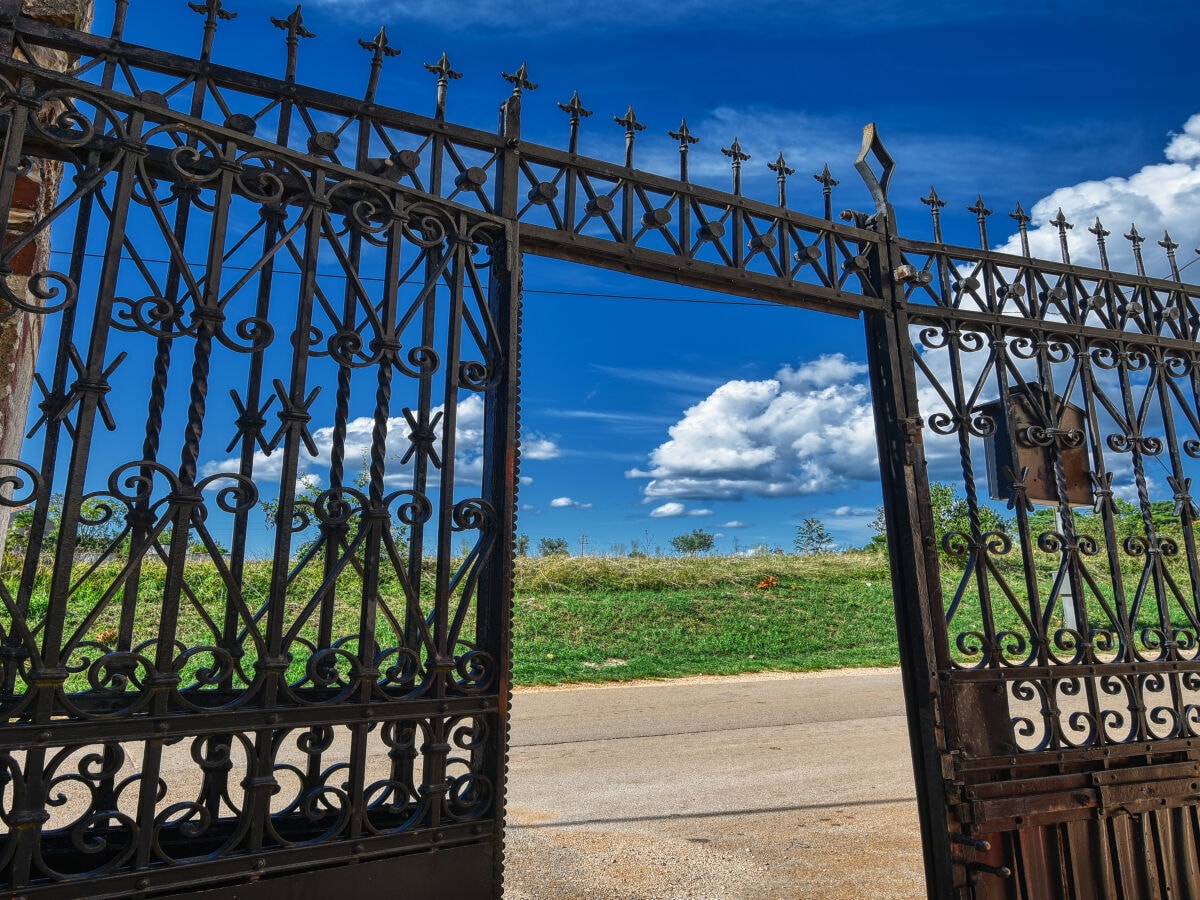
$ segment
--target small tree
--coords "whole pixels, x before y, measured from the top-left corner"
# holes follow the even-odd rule
[[[514,544],[515,554],[520,557],[524,557],[528,556],[530,543],[530,539],[528,535],[524,533],[520,533],[515,537]]]
[[[794,541],[794,546],[797,553],[805,555],[821,554],[831,552],[834,546],[834,538],[820,519],[813,517],[808,517],[796,527],[796,535]]]
[[[567,540],[563,538],[540,538],[538,545],[539,556],[569,555],[569,546]]]
[[[715,544],[715,536],[702,529],[696,529],[691,532],[670,539],[670,543],[677,552],[686,554],[690,556],[700,553],[706,553],[711,551]]]

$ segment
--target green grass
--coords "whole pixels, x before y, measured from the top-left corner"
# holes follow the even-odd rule
[[[520,558],[516,560],[513,621],[514,683],[521,685],[586,682],[897,664],[898,650],[887,558],[876,553],[852,552],[811,556],[709,557],[576,557]],[[85,644],[76,649],[74,662],[99,656],[86,640],[113,647],[122,616],[118,565],[106,562],[77,584],[67,607],[68,636],[84,622]],[[227,590],[212,561],[190,560],[179,622],[179,643],[188,646],[212,645],[222,626]],[[294,645],[289,680],[302,679],[309,648],[318,643],[319,612],[311,602],[322,579],[318,559],[288,588],[283,616],[285,628],[296,626],[300,640]],[[133,645],[158,636],[165,569],[156,559],[143,566],[133,618]],[[347,568],[324,603],[334,640],[357,633],[362,586],[352,568]],[[1023,632],[1022,621],[998,587],[1006,581],[1024,607],[1025,581],[1015,554],[1003,560],[1003,571],[988,578],[996,628]],[[971,579],[949,629],[952,647],[957,634],[980,628],[979,584]],[[249,610],[258,610],[268,593],[269,564],[248,563],[242,595]],[[389,609],[401,627],[405,608],[395,573],[380,582],[380,609]],[[31,596],[30,619],[36,624],[45,613],[49,586],[45,571]],[[1053,577],[1057,556],[1038,553],[1036,577],[1044,596]],[[948,603],[960,579],[963,560],[944,559],[944,594]],[[378,644],[395,646],[397,630],[382,612],[376,621]],[[1120,576],[1129,592],[1137,585],[1140,561],[1132,560]],[[1138,625],[1151,624],[1159,613],[1152,599],[1140,612]],[[247,673],[256,655],[252,641],[244,641],[242,666]],[[10,566],[0,576],[11,593],[17,588],[18,571]],[[1087,603],[1093,624],[1105,620],[1095,597]],[[86,690],[86,675],[78,669],[67,689]],[[184,678],[212,663],[202,655],[194,658]],[[1173,576],[1181,586],[1190,583],[1180,562],[1173,563]],[[468,611],[462,636],[469,640],[474,629],[473,611]],[[1101,559],[1090,561],[1108,597]],[[422,590],[422,607],[430,608],[430,585]],[[968,665],[976,658],[954,649],[952,653]],[[349,655],[358,652],[352,636],[343,647]]]
[[[562,558],[519,560],[514,598],[514,682],[520,684],[605,681],[780,670],[789,671],[896,664],[898,657],[890,578],[884,559],[874,554],[847,554],[816,557],[704,558]]]

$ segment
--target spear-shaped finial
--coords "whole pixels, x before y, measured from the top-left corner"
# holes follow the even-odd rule
[[[580,119],[592,116],[593,111],[584,108],[577,89],[568,102],[557,104],[560,109],[569,114],[570,120],[569,152],[575,154],[578,148],[578,136]]]
[[[1028,225],[1032,220],[1030,216],[1024,211],[1022,205],[1018,202],[1014,211],[1008,215],[1017,222],[1019,232],[1023,255],[1029,258],[1030,250],[1028,236]]]
[[[721,148],[721,152],[731,159],[731,164],[733,176],[733,192],[735,196],[741,196],[741,176],[742,162],[751,159],[750,155],[743,152],[736,135],[729,148]]]
[[[444,51],[439,60],[436,64],[423,63],[424,67],[428,72],[438,75],[437,88],[437,101],[435,115],[438,120],[444,119],[447,93],[449,80],[462,78],[462,74],[453,70],[448,58],[448,54]]]
[[[1098,216],[1095,221],[1095,225],[1088,228],[1089,232],[1096,236],[1100,261],[1103,269],[1108,270],[1110,266],[1106,248],[1106,237],[1112,233],[1104,228]]]
[[[519,98],[524,90],[536,90],[539,86],[529,80],[526,62],[522,62],[513,75],[502,71],[502,77],[513,85],[513,96]]]
[[[384,57],[392,58],[400,55],[401,51],[389,45],[385,27],[381,27],[375,37],[370,41],[359,39],[360,46],[372,53],[371,70],[367,89],[365,97],[367,102],[374,102]]]
[[[930,191],[928,196],[920,198],[922,203],[930,206],[933,225],[934,239],[936,243],[943,243],[943,235],[941,221],[941,210],[947,205],[946,201],[942,200],[938,194],[934,186],[931,185]]]
[[[219,20],[228,21],[236,18],[237,14],[224,9],[222,0],[205,0],[205,2],[189,2],[188,6],[195,12],[205,16],[204,35],[200,59],[206,62],[210,59],[212,49]]]
[[[795,174],[795,169],[787,166],[785,158],[781,150],[776,161],[767,165],[770,170],[776,172],[778,185],[778,204],[781,208],[786,206],[786,184],[788,176]]]
[[[814,179],[822,185],[822,191],[824,203],[824,212],[826,220],[832,220],[832,189],[840,184],[840,181],[833,177],[827,163],[824,164],[822,172],[813,175]]]
[[[968,211],[976,215],[979,230],[980,248],[984,250],[988,250],[987,228],[986,219],[993,214],[993,210],[987,208],[982,200],[981,195],[977,195],[977,199],[974,205],[967,207]]]
[[[1067,231],[1073,228],[1073,224],[1067,221],[1061,206],[1058,210],[1055,218],[1049,221],[1050,224],[1056,227],[1059,233],[1060,241],[1060,248],[1063,264],[1070,264],[1070,260],[1069,249],[1067,239]]]
[[[638,131],[645,130],[646,126],[637,120],[633,107],[631,104],[623,117],[613,117],[616,123],[625,127],[626,146],[625,161],[624,165],[630,169],[633,165],[633,153],[635,136]]]
[[[285,80],[289,83],[293,83],[295,79],[299,43],[301,38],[314,38],[316,35],[303,26],[302,11],[301,5],[297,5],[294,11],[284,19],[270,17],[273,25],[287,32],[287,64],[285,74]]]
[[[1141,247],[1145,239],[1138,231],[1135,223],[1131,223],[1131,231],[1123,236],[1131,242],[1136,267],[1139,275],[1144,276],[1145,270]]]
[[[678,130],[668,132],[668,136],[678,141],[680,145],[680,181],[689,182],[688,161],[689,146],[699,142],[699,138],[692,135],[684,117]]]
[[[1159,246],[1163,247],[1166,251],[1173,279],[1177,281],[1181,281],[1181,274],[1177,262],[1176,251],[1180,245],[1172,240],[1169,232],[1164,231],[1164,239],[1158,242]]]

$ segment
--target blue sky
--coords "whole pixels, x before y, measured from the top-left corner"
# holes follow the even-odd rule
[[[1189,263],[1200,239],[1200,100],[1194,91],[1200,8],[1182,0],[1154,5],[1152,14],[1111,0],[1039,2],[772,2],[736,7],[707,0],[658,4],[537,0],[520,5],[479,0],[312,0],[304,6],[305,25],[319,36],[301,47],[298,80],[357,96],[365,86],[369,57],[356,44],[385,25],[401,56],[386,63],[379,99],[386,104],[431,114],[435,80],[421,67],[446,52],[463,79],[450,84],[448,119],[489,128],[509,88],[499,75],[525,62],[539,90],[527,94],[523,111],[526,140],[565,147],[568,118],[555,106],[577,89],[593,116],[582,124],[581,153],[620,161],[624,130],[612,120],[631,104],[648,129],[638,137],[637,167],[670,175],[677,171],[677,144],[666,135],[684,117],[700,140],[691,157],[692,180],[720,188],[730,185],[728,162],[720,152],[736,136],[752,158],[742,170],[746,195],[773,198],[776,178],[766,167],[782,151],[797,173],[788,186],[791,207],[816,214],[821,208],[820,186],[809,177],[827,163],[838,180],[834,209],[869,207],[852,166],[864,123],[875,121],[898,166],[891,190],[902,232],[930,237],[928,210],[919,200],[933,184],[949,204],[943,216],[948,241],[974,243],[975,218],[964,209],[980,194],[998,214],[990,221],[993,246],[1004,246],[1016,201],[1034,215],[1034,252],[1058,254],[1045,223],[1060,205],[1082,233],[1098,214],[1116,234],[1133,220],[1154,240],[1168,227]],[[861,322],[739,300],[532,258],[525,263],[524,419],[526,438],[519,529],[533,538],[566,537],[575,553],[663,547],[676,535],[700,527],[719,535],[719,550],[790,545],[796,523],[811,515],[823,519],[841,545],[863,544],[879,498]],[[226,0],[238,19],[221,24],[213,59],[274,76],[282,73],[284,38],[267,20],[291,12],[287,3]],[[190,54],[199,51],[201,19],[182,2],[132,0],[126,36],[132,41]],[[95,30],[106,34],[112,11],[100,0]],[[1088,263],[1088,246],[1079,238],[1072,258]],[[1165,263],[1150,255],[1151,274],[1165,274]]]

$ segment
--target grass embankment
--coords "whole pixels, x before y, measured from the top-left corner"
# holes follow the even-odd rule
[[[514,682],[519,685],[675,677],[699,674],[732,674],[772,670],[796,671],[896,664],[898,651],[887,559],[880,554],[849,553],[814,556],[643,558],[558,557],[518,559],[514,597]]]

